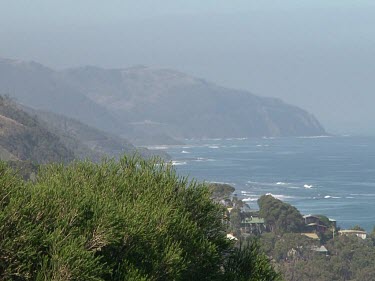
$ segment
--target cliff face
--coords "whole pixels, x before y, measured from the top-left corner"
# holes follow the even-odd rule
[[[66,115],[77,119],[97,128],[123,136],[137,143],[155,144],[160,143],[177,143],[174,139],[214,137],[240,137],[324,135],[325,131],[313,115],[297,107],[286,104],[278,99],[258,97],[248,92],[225,88],[179,72],[171,70],[136,67],[125,69],[105,69],[94,67],[86,67],[56,71],[36,63],[30,63],[7,60],[0,60],[0,93],[9,93],[22,103],[33,107]]]
[[[92,67],[71,69],[64,72],[65,78],[76,88],[85,93],[88,97],[129,123],[140,131],[155,130],[179,138],[226,137],[294,136],[323,135],[327,133],[313,115],[297,107],[286,104],[279,99],[258,97],[248,92],[225,88],[175,71],[143,67],[115,70],[108,70]]]

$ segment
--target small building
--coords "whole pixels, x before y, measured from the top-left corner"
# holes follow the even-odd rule
[[[341,235],[352,236],[356,236],[362,239],[366,239],[367,237],[367,233],[365,231],[357,230],[341,230],[337,232]]]
[[[303,216],[306,225],[313,224],[321,224],[321,221],[319,217],[309,214],[310,215],[307,215]]]
[[[337,221],[331,218],[329,218],[329,221],[332,227],[335,229],[337,228]]]
[[[232,233],[228,233],[226,236],[226,238],[232,241],[238,241],[238,237],[237,239]]]
[[[323,245],[321,246],[312,246],[311,249],[313,251],[327,255],[328,253],[328,252],[327,248]]]
[[[319,236],[317,234],[313,232],[311,233],[302,233],[300,234],[314,240],[320,240]]]
[[[241,221],[241,231],[245,233],[250,233],[259,234],[263,233],[266,229],[265,224],[265,220],[262,218],[256,217],[250,216],[252,217],[248,217]]]
[[[324,233],[328,228],[328,227],[322,224],[316,223],[309,223],[311,224],[307,224],[307,226],[308,230],[317,232],[318,233]]]

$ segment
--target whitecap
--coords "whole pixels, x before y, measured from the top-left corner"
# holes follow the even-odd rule
[[[172,161],[172,165],[177,166],[182,165],[186,165],[187,163],[188,162],[180,161]]]
[[[211,145],[210,147],[209,145],[209,148],[214,149],[218,149],[220,147],[218,146]]]
[[[296,198],[292,196],[282,195],[278,194],[266,193],[266,195],[271,195],[271,196],[280,200],[289,199]]]
[[[249,202],[257,201],[258,199],[259,198],[254,198],[248,197],[250,198],[246,198],[242,199],[242,201]]]
[[[146,148],[154,150],[165,150],[169,148],[166,146],[149,146]]]
[[[236,184],[235,183],[227,182],[213,181],[207,181],[210,183],[223,184],[232,185],[230,186],[235,186]]]
[[[190,154],[190,152],[184,150],[182,151],[181,152],[181,153],[186,154]]]
[[[277,182],[276,185],[287,185],[289,183],[281,182]]]
[[[307,189],[310,189],[314,186],[312,185],[306,184],[305,183],[303,187]]]
[[[318,136],[304,136],[298,137],[296,138],[305,139],[314,139],[325,138],[329,138],[332,136],[325,135],[322,135]]]
[[[212,159],[199,157],[194,160],[192,161],[199,162],[213,162],[217,160],[213,159]]]

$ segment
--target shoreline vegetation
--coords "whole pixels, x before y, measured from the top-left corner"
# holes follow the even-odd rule
[[[124,156],[118,160],[104,160],[99,163],[78,160],[68,164],[47,164],[27,168],[10,163],[0,162],[0,280],[245,280],[325,281],[334,280],[371,281],[375,273],[375,267],[371,261],[375,259],[375,231],[367,234],[359,225],[346,230],[340,229],[336,221],[323,215],[303,215],[293,206],[269,195],[264,195],[258,199],[259,210],[252,209],[234,194],[235,188],[228,184],[218,183],[201,183],[177,175],[172,163],[156,158],[147,160],[136,157]]]
[[[35,176],[29,180],[25,180],[6,163],[0,161],[0,280],[241,280],[248,281],[265,280],[282,280],[280,274],[275,271],[269,258],[262,252],[260,244],[254,240],[243,243],[237,243],[227,238],[227,220],[223,215],[225,208],[212,200],[210,191],[206,184],[178,176],[172,165],[158,159],[148,160],[124,156],[118,160],[107,160],[97,163],[86,161],[74,161],[68,164],[50,164],[40,165]]]
[[[375,258],[375,228],[371,233],[367,233],[358,224],[348,229],[341,229],[335,220],[322,215],[303,215],[293,206],[269,195],[263,195],[258,200],[259,210],[252,209],[234,194],[235,188],[227,184],[211,183],[209,187],[211,191],[213,200],[226,207],[225,215],[228,219],[228,232],[227,237],[241,244],[247,241],[257,240],[277,271],[281,273],[284,279],[289,281],[304,281],[312,280],[325,281],[336,280],[371,281],[375,275],[375,266],[372,262]]]

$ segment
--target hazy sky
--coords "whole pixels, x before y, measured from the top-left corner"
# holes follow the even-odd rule
[[[375,134],[375,1],[345,0],[282,0],[278,1],[256,0],[231,1],[189,0],[130,0],[66,0],[62,1],[46,0],[0,0],[0,57],[34,60],[55,68],[62,68],[86,64],[108,67],[125,67],[140,64],[177,69],[221,85],[248,90],[258,95],[279,97],[289,103],[298,105],[314,113],[330,132],[339,133]]]

